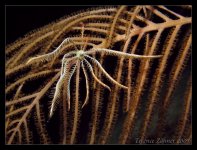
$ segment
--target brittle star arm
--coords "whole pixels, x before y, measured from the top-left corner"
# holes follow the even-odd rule
[[[93,71],[93,69],[90,63],[84,58],[84,60],[87,65],[87,66],[91,73],[94,79],[100,84],[104,87],[108,89],[110,91],[111,91],[110,87],[105,84],[100,80],[97,78]]]
[[[71,59],[69,58],[77,53],[74,51],[72,51],[68,53],[63,56],[61,68],[61,76],[63,73],[65,62],[69,59]],[[73,57],[73,59],[75,58],[77,57]]]
[[[92,49],[88,51],[85,52],[86,56],[87,55],[98,53],[101,52],[99,53],[104,53],[108,55],[123,57],[128,59],[133,58],[159,58],[163,56],[161,55],[148,55],[150,56],[144,55],[130,54],[118,51],[107,49],[102,48],[100,49]]]
[[[46,54],[35,57],[29,59],[26,64],[37,62],[42,62],[47,61],[47,62],[52,60],[55,56],[59,55],[61,51],[61,48],[64,44],[69,42],[73,44],[76,50],[78,50],[78,48],[77,48],[75,43],[74,42],[74,41],[69,38],[66,38],[53,52]],[[70,54],[68,53],[70,56],[71,54],[70,52]]]
[[[68,106],[68,110],[70,110],[70,85],[71,79],[73,75],[76,70],[77,66],[77,62],[75,62],[75,64],[73,68],[71,69],[68,80],[67,85],[67,98]]]
[[[113,83],[122,88],[127,89],[129,88],[121,84],[116,81],[109,75],[98,61],[92,57],[89,56],[85,54],[84,56],[90,59],[91,59],[91,61],[97,65],[102,72],[106,77],[108,79]]]
[[[82,106],[82,108],[88,103],[89,97],[89,81],[87,72],[84,66],[83,60],[81,63],[82,65],[83,72],[85,77],[86,85],[86,97],[84,102]]]
[[[61,94],[62,86],[65,80],[67,80],[67,83],[69,84],[66,85],[68,90],[69,86],[70,86],[70,80],[72,76],[73,75],[69,73],[70,71],[70,66],[71,68],[73,64],[72,63],[73,60],[75,63],[76,58],[71,58],[69,59],[65,62],[65,64],[63,70],[64,70],[62,76],[61,74],[60,78],[57,83],[55,89],[55,91],[51,106],[50,111],[49,117],[51,118],[53,114],[54,110],[55,112],[56,107],[59,102],[60,94]],[[69,100],[68,103],[70,103]],[[71,72],[72,74],[72,71]]]
[[[57,106],[57,105],[59,102],[60,95],[63,82],[68,75],[69,69],[69,62],[72,60],[69,60],[65,63],[64,72],[60,77],[60,78],[57,83],[55,89],[54,97],[53,97],[50,110],[49,117],[50,118],[51,118]]]

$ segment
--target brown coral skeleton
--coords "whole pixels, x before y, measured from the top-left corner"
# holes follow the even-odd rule
[[[86,84],[86,98],[83,103],[82,108],[87,104],[88,100],[88,96],[89,90],[87,74],[86,70],[88,69],[95,80],[104,87],[111,91],[110,87],[108,86],[99,79],[98,79],[94,73],[91,63],[95,64],[107,79],[119,87],[127,90],[129,88],[128,87],[119,83],[111,77],[97,60],[90,55],[92,55],[97,53],[101,53],[114,56],[121,57],[128,59],[137,58],[139,59],[144,58],[148,59],[153,58],[159,58],[163,56],[161,55],[154,55],[148,56],[144,55],[130,54],[127,53],[114,50],[102,48],[93,48],[87,51],[84,50],[86,49],[78,49],[75,43],[72,39],[68,38],[66,38],[53,52],[35,57],[31,58],[27,61],[27,64],[34,63],[44,62],[52,60],[53,58],[61,53],[60,49],[64,44],[68,43],[72,43],[75,48],[75,50],[67,53],[63,56],[61,70],[61,75],[56,85],[55,90],[55,91],[51,105],[49,117],[51,118],[54,112],[59,101],[63,84],[66,80],[67,86],[67,96],[68,110],[70,110],[70,82],[72,77],[78,66],[79,65],[81,65],[85,76]],[[80,61],[80,63],[77,62]]]

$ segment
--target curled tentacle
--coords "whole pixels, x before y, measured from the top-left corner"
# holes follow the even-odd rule
[[[88,68],[90,71],[94,79],[100,84],[104,87],[108,89],[110,91],[111,91],[110,87],[105,84],[97,78],[93,71],[93,69],[90,63],[85,59],[84,60],[86,63],[88,67]]]
[[[115,84],[120,87],[126,89],[127,89],[129,88],[119,83],[110,76],[105,70],[102,66],[96,59],[91,57],[87,55],[84,56],[87,57],[90,59],[91,59],[91,61],[97,65],[102,72],[106,77],[108,79]]]

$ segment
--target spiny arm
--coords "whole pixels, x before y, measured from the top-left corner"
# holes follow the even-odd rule
[[[66,43],[70,42],[71,44],[72,42],[75,47],[77,51],[78,50],[75,44],[70,38],[66,38],[53,52],[46,54],[35,57],[29,59],[26,64],[37,62],[45,62],[45,61],[47,62],[52,60],[55,56],[59,55],[61,51],[60,50],[62,46]],[[70,55],[69,52],[68,54]]]
[[[135,58],[159,58],[163,56],[161,55],[152,55],[148,56],[144,55],[130,54],[122,52],[109,49],[106,49],[103,48],[99,49],[93,49],[89,51],[88,51],[84,53],[88,55],[91,54],[100,53],[98,52],[103,53],[105,53],[103,54],[109,55],[121,57],[128,58],[126,59]]]
[[[70,62],[74,60],[72,59],[70,59],[66,61],[64,65],[64,68],[61,68],[64,70],[62,76],[61,74],[60,78],[57,83],[55,89],[55,91],[53,99],[51,105],[49,116],[51,118],[56,108],[58,103],[59,103],[60,93],[61,95],[61,89],[63,84],[66,78],[67,79],[68,79],[70,66]]]
[[[63,82],[68,74],[68,72],[67,63],[65,66],[66,70],[65,70],[63,75],[60,76],[60,78],[57,83],[55,89],[54,97],[53,97],[50,110],[49,117],[50,118],[51,118],[59,102],[60,95]]]
[[[94,79],[100,84],[104,87],[106,88],[110,91],[111,91],[110,87],[105,84],[97,78],[93,71],[93,69],[90,63],[85,59],[83,60],[86,62],[87,66],[91,73]]]
[[[83,61],[80,63],[82,63],[82,67],[84,75],[85,75],[86,87],[86,97],[84,102],[82,106],[82,108],[88,103],[89,97],[89,81],[86,69],[85,69]]]
[[[63,74],[64,70],[64,66],[66,62],[66,61],[70,60],[74,61],[76,58],[77,57],[68,58],[77,52],[70,52],[68,53],[63,56],[61,68],[61,76]]]
[[[75,64],[73,68],[71,69],[68,80],[67,85],[67,96],[68,106],[68,110],[70,110],[70,82],[73,75],[76,70],[77,66],[77,62],[75,62]]]
[[[106,77],[108,79],[113,83],[122,88],[127,89],[129,88],[119,83],[112,78],[105,70],[99,62],[95,59],[87,55],[84,56],[87,57],[90,59],[91,59],[91,61],[97,65],[102,72]]]

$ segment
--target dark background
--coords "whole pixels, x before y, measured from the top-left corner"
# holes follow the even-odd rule
[[[24,36],[27,33],[35,29],[39,28],[52,22],[62,17],[76,12],[82,10],[87,10],[85,9],[93,7],[91,6],[6,6],[6,14],[5,18],[6,24],[6,45],[11,43],[13,42],[20,37]]]

